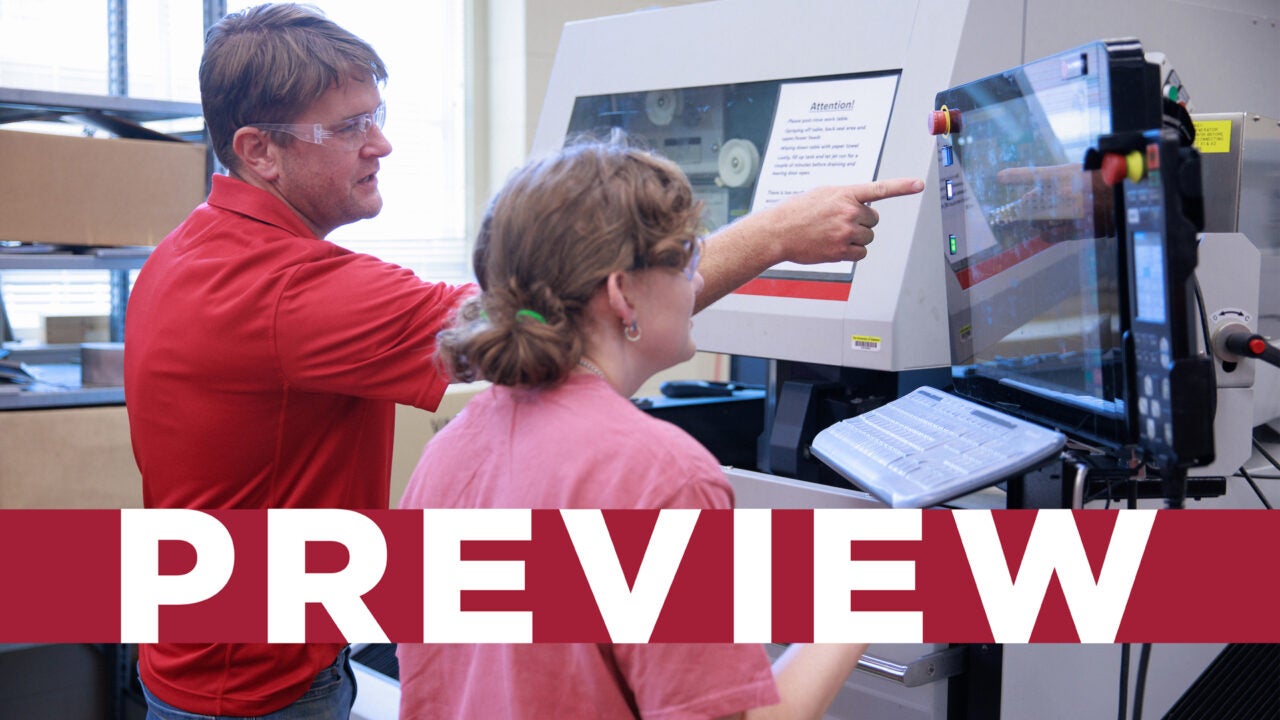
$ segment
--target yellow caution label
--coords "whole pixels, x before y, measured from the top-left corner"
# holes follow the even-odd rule
[[[1196,136],[1194,146],[1202,153],[1227,153],[1231,151],[1231,120],[1206,120],[1202,121],[1194,121]]]
[[[882,343],[882,338],[874,336],[852,335],[851,340],[853,349],[860,350],[880,351]]]

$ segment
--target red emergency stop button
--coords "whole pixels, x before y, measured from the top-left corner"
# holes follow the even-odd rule
[[[1124,156],[1117,153],[1106,153],[1103,157],[1100,170],[1103,181],[1109,186],[1114,186],[1122,182],[1128,171],[1127,166],[1127,162]]]
[[[960,131],[961,119],[961,112],[957,109],[948,109],[944,107],[940,110],[932,111],[929,116],[927,124],[930,134],[934,135],[949,134]]]
[[[1134,151],[1124,155],[1109,152],[1103,155],[1100,170],[1103,181],[1109,186],[1113,186],[1122,182],[1126,177],[1134,182],[1141,181],[1147,172],[1142,153]]]

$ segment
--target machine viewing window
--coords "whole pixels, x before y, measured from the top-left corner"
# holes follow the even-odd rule
[[[937,139],[943,228],[940,247],[950,269],[948,299],[955,392],[1103,444],[1118,445],[1126,442],[1124,332],[1120,255],[1115,226],[1113,194],[1094,173],[1083,170],[1085,154],[1103,134],[1113,132],[1112,74],[1106,44],[1095,43],[940,93],[937,106],[955,110],[958,127]],[[1114,98],[1114,102],[1145,102],[1147,98]]]
[[[711,230],[751,212],[774,204],[787,197],[821,185],[869,182],[875,180],[900,76],[899,71],[768,81],[576,97],[568,131],[569,139],[584,134],[606,137],[612,128],[621,128],[644,145],[678,163],[685,172],[706,208],[705,222]],[[770,270],[765,276],[850,281],[854,264],[846,262],[812,266],[782,264]]]

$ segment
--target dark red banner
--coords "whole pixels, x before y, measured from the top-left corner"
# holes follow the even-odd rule
[[[195,511],[180,510],[0,511],[0,568],[7,590],[0,594],[0,642],[770,642],[1280,642],[1271,551],[1280,545],[1280,516],[1264,511],[943,511],[842,509],[838,510],[457,510],[352,512],[339,510]]]

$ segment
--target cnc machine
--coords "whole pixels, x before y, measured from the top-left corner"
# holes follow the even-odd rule
[[[881,202],[875,240],[865,261],[814,266],[780,265],[694,318],[699,349],[730,354],[768,383],[766,409],[754,467],[727,468],[740,507],[874,507],[880,505],[813,457],[807,446],[821,429],[925,385],[952,387],[959,345],[985,349],[1009,339],[1004,351],[981,358],[990,377],[1016,343],[1019,357],[1053,355],[1054,362],[1092,352],[1087,380],[1089,434],[1103,456],[1146,451],[1153,465],[1186,466],[1192,489],[1186,506],[1257,507],[1258,500],[1233,473],[1244,464],[1256,470],[1252,443],[1280,413],[1280,370],[1251,358],[1201,351],[1232,332],[1265,336],[1275,332],[1280,242],[1280,98],[1272,71],[1280,65],[1277,8],[1265,2],[1055,2],[1048,0],[857,2],[723,0],[567,24],[563,32],[532,152],[552,152],[575,134],[621,128],[682,165],[707,209],[711,229],[813,186],[909,176],[927,179],[923,194]],[[1161,425],[1137,419],[1139,375],[1132,365],[1113,365],[1108,352],[1125,353],[1125,339],[1151,317],[1148,304],[1128,306],[1129,296],[1094,293],[1090,312],[1054,313],[1102,276],[1138,284],[1115,245],[1099,245],[1089,272],[1050,233],[1026,264],[1029,287],[1015,289],[1033,317],[1058,319],[1029,328],[1017,318],[981,325],[956,313],[957,256],[983,258],[944,231],[944,214],[960,188],[942,154],[962,149],[935,142],[924,127],[942,92],[1104,39],[1134,37],[1147,56],[1163,98],[1194,113],[1204,193],[1195,276],[1204,299],[1176,309],[1180,347],[1216,399],[1211,440],[1170,450]],[[875,646],[831,709],[829,717],[941,718],[1100,717],[1115,715],[1122,649],[1117,646]],[[1155,646],[1145,687],[1147,712],[1185,711],[1218,682],[1219,666],[1243,658],[1245,667],[1274,667],[1274,652],[1234,646]],[[1071,485],[1067,463],[1028,478],[1050,477],[1051,492],[1036,494],[1025,477],[959,502],[955,506],[1100,507],[1107,498],[1058,491]],[[1114,133],[1109,126],[1063,130],[1077,141],[1062,158],[1028,154],[1040,165],[1079,163],[1077,152]],[[1021,210],[1054,227],[1054,213],[1091,213],[1095,205],[1064,208],[1010,195],[1009,218]],[[1121,243],[1146,246],[1145,263],[1165,225],[1140,213]],[[1158,503],[1169,491],[1163,487],[1134,494]],[[1144,196],[1099,189],[1132,205]],[[979,297],[969,313],[990,311]]]

